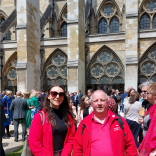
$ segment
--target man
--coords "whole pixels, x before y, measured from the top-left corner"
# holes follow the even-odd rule
[[[142,105],[147,111],[149,109],[152,104],[149,102],[148,103],[147,96],[147,90],[148,86],[149,86],[154,82],[152,81],[147,81],[143,83],[139,86],[141,90],[141,95],[143,102],[142,101]]]
[[[101,90],[98,90],[93,93],[92,98],[92,106],[94,110],[93,113],[92,113],[82,120],[77,130],[77,131],[74,142],[73,149],[73,155],[71,156],[83,156],[81,155],[88,156],[120,156],[138,156],[137,148],[136,147],[132,133],[126,121],[122,118],[123,128],[123,130],[120,126],[117,120],[119,118],[112,112],[108,109],[108,98],[106,94],[106,93]],[[123,131],[124,128],[124,134]]]
[[[94,91],[93,89],[88,89],[87,94],[89,98],[90,102],[90,106],[91,104],[92,95]]]
[[[78,104],[80,104],[81,100],[81,99],[83,95],[81,92],[81,90],[78,90]]]
[[[18,142],[18,129],[19,123],[21,120],[22,126],[22,140],[25,141],[26,129],[26,110],[30,109],[29,108],[27,104],[26,100],[21,98],[21,91],[17,91],[16,93],[16,97],[18,97],[12,101],[10,108],[11,111],[14,111],[13,117],[14,121],[14,132],[15,140],[13,141]]]
[[[0,96],[1,100],[5,95],[5,91],[2,91],[2,94]]]
[[[5,134],[5,131],[4,122],[6,122],[6,116],[5,118],[4,108],[2,103],[2,99],[0,97],[0,156],[5,156],[5,154],[2,144],[2,138]]]
[[[76,108],[77,111],[78,98],[77,93],[77,92],[74,92],[73,103]]]
[[[40,94],[41,102],[43,101],[46,95],[43,91],[44,90],[40,90]]]

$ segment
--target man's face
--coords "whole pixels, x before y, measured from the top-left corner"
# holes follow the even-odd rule
[[[141,95],[143,100],[147,100],[147,90],[148,86],[144,86],[142,87],[142,91]]]
[[[95,113],[100,113],[100,114],[104,113],[108,111],[108,102],[106,98],[105,93],[102,91],[97,91],[93,94],[92,99],[92,106],[94,110]]]
[[[89,97],[92,95],[89,89],[87,92],[87,93]]]
[[[116,94],[119,94],[119,90],[116,90]]]

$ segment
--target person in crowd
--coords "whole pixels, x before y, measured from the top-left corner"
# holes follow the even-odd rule
[[[68,97],[69,103],[69,107],[71,111],[76,122],[77,122],[78,118],[76,110],[76,108],[73,104],[73,102],[72,98]]]
[[[132,86],[129,86],[127,90],[128,91],[124,91],[126,92],[122,95],[122,101],[124,101],[124,100],[127,96],[128,93],[130,89],[134,89],[133,88]]]
[[[5,91],[2,91],[2,94],[0,96],[1,100],[5,95]]]
[[[147,111],[152,105],[148,100],[147,95],[147,90],[148,86],[149,86],[154,82],[151,80],[149,81],[147,81],[141,84],[139,87],[141,89],[141,93],[142,105]],[[141,143],[143,139],[143,134],[142,136],[143,130],[144,129],[140,128],[139,137],[139,143]]]
[[[81,99],[83,95],[81,92],[81,90],[78,90],[78,104],[80,104],[81,100]]]
[[[4,107],[2,103],[2,99],[0,97],[0,156],[5,156],[5,154],[2,143],[2,138],[5,134],[5,130],[4,123],[6,120],[5,114],[4,111]]]
[[[21,91],[17,91],[16,94],[17,98],[12,101],[10,108],[11,111],[14,111],[13,117],[14,121],[14,134],[15,140],[13,141],[18,142],[18,127],[21,120],[22,126],[22,140],[25,141],[26,131],[26,110],[29,110],[29,108],[27,104],[27,101],[25,99],[21,98]]]
[[[91,156],[89,155],[96,156],[104,156],[102,155],[109,156],[137,156],[138,154],[137,150],[132,133],[126,121],[122,118],[121,118],[123,123],[124,133],[122,127],[121,129],[117,120],[120,117],[117,117],[114,113],[109,110],[108,109],[108,99],[107,95],[104,91],[100,90],[98,90],[93,93],[92,98],[92,105],[94,110],[93,113],[92,113],[82,120],[77,130],[74,142],[73,151],[73,155],[71,156]]]
[[[32,119],[31,121],[31,109],[35,108],[34,107],[34,104],[32,100],[28,97],[30,97],[30,92],[28,91],[26,91],[23,93],[25,98],[27,102],[27,104],[29,108],[26,112],[26,128],[30,129]]]
[[[137,139],[139,135],[140,128],[140,124],[138,123],[139,115],[139,110],[142,106],[142,102],[139,102],[139,93],[135,91],[133,92],[131,92],[130,96],[129,101],[127,101],[124,105],[124,112],[126,115],[126,120],[131,130],[134,137],[134,138],[137,148],[139,147],[139,143],[138,143]]]
[[[151,106],[153,105],[148,101],[147,94],[147,90],[148,86],[149,86],[153,83],[152,79],[151,81],[147,81],[143,83],[139,86],[141,90],[141,95],[143,102],[142,101],[142,106],[144,106],[147,111],[150,107]]]
[[[31,109],[31,118],[33,121],[34,116],[37,112],[37,110],[39,107],[39,103],[37,95],[37,91],[31,90],[31,93],[30,98],[33,102],[34,107],[35,108]]]
[[[143,132],[143,136],[144,136],[143,140],[140,146],[139,147],[140,152],[139,156],[155,156],[156,154],[156,152],[154,152],[156,149],[156,118],[156,82],[155,82],[147,88],[146,96],[147,94],[147,99],[152,105],[147,111],[144,117],[139,119],[139,123],[144,124]]]
[[[41,111],[41,107],[42,103],[43,102],[45,97],[46,97],[46,92],[45,94],[43,90],[40,90],[40,99],[39,108]]]
[[[75,133],[75,129],[72,112],[70,110],[67,97],[66,98],[64,90],[61,86],[57,85],[54,85],[49,88],[48,92],[48,96],[44,99],[42,112],[40,112],[43,116],[43,111],[45,115],[45,120],[42,126],[41,117],[39,113],[36,114],[32,122],[31,127],[29,133],[29,146],[31,151],[34,156],[64,156],[71,156],[73,145]]]
[[[73,103],[76,108],[77,111],[78,98],[77,93],[78,92],[74,92],[74,94]]]
[[[117,97],[115,95],[115,91],[116,90],[112,89],[111,96],[115,101],[117,104],[118,100],[117,102]]]
[[[124,99],[123,104],[123,111],[124,109],[125,102],[126,104],[129,100],[131,92],[136,91],[132,88],[130,89],[129,90],[127,95]]]
[[[111,94],[112,90],[110,88],[109,90],[107,86],[103,86],[101,89],[107,94],[108,98],[108,109],[114,113],[115,115],[117,112],[117,104],[113,98],[112,99]]]
[[[11,136],[9,130],[9,126],[11,123],[11,113],[10,109],[11,103],[11,99],[10,99],[12,96],[12,91],[7,90],[6,92],[6,96],[3,97],[2,101],[4,108],[5,114],[7,114],[8,118],[7,116],[7,120],[4,124],[5,127],[7,132],[7,136],[6,134],[3,138],[5,139],[9,139]]]
[[[94,91],[93,89],[88,89],[87,94],[89,98],[89,102],[91,106],[91,101],[92,95]]]
[[[77,124],[78,118],[76,108],[73,104],[72,98],[68,97],[69,105],[71,113],[72,112],[74,120],[75,126],[75,133],[77,129]]]
[[[90,114],[93,110],[92,106],[89,105],[89,97],[86,95],[84,95],[81,99],[80,106],[78,108],[78,126],[80,124],[81,120]]]

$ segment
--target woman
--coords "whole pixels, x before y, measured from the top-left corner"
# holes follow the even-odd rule
[[[28,111],[27,109],[26,116],[26,128],[30,129],[32,119],[31,121],[31,109],[35,108],[34,107],[34,104],[32,100],[28,97],[30,97],[30,92],[26,91],[24,92],[24,96],[27,102],[29,109]]]
[[[139,101],[139,93],[135,91],[131,92],[130,96],[129,101],[127,101],[124,105],[124,112],[126,116],[126,120],[131,130],[134,137],[135,142],[137,147],[139,147],[139,143],[138,143],[137,139],[139,135],[140,128],[140,124],[138,122],[139,113],[138,113],[140,108],[142,107],[142,103],[140,102]]]
[[[144,137],[142,142],[139,148],[140,152],[139,156],[149,156],[156,155],[155,149],[156,149],[156,118],[156,84],[155,82],[147,88],[147,96],[148,100],[152,105],[147,111],[144,117],[139,119],[139,123],[144,124],[143,133]]]
[[[89,101],[90,103],[89,97],[86,95],[85,95],[81,98],[80,107],[78,107],[78,125],[77,126],[80,124],[81,120],[87,116],[91,113],[92,113],[93,109],[92,106],[89,106]]]
[[[7,136],[2,137],[6,139],[10,137],[11,137],[9,130],[9,126],[11,123],[11,114],[10,107],[11,105],[12,91],[8,91],[10,90],[6,91],[6,96],[3,97],[2,102],[4,106],[4,110],[6,115],[8,116],[7,119],[7,120],[4,124],[5,127],[7,132]]]
[[[32,94],[31,92],[30,98],[33,102],[34,107],[35,108],[31,109],[31,118],[33,121],[34,116],[37,112],[37,110],[39,107],[39,103],[37,95],[37,91],[33,90],[32,89]]]
[[[70,156],[72,151],[73,144],[75,133],[75,128],[73,118],[73,116],[70,110],[67,98],[65,95],[64,90],[61,86],[57,85],[53,86],[51,86],[48,91],[48,95],[46,97],[43,102],[43,108],[41,113],[43,113],[44,111],[45,117],[44,124],[42,125],[40,114],[38,113],[34,116],[29,133],[29,146],[31,151],[34,156]]]

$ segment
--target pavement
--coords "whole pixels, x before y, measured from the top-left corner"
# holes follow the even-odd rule
[[[3,142],[3,146],[5,153],[5,154],[10,153],[17,150],[18,149],[22,146],[23,146],[24,142],[22,140],[22,127],[20,123],[19,125],[18,131],[19,133],[19,137],[18,142],[16,142],[14,141],[15,137],[14,139],[14,133],[13,135],[14,131],[14,125],[10,125],[9,127],[10,133],[12,137],[9,138],[11,139],[3,139],[2,144]]]

